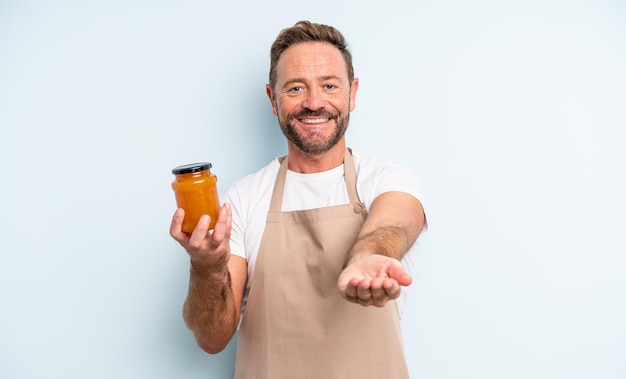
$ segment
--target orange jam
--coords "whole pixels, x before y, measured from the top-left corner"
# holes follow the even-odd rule
[[[182,227],[183,232],[190,233],[193,231],[202,215],[209,215],[211,219],[209,229],[213,229],[215,225],[220,207],[217,189],[217,177],[210,172],[211,163],[206,162],[202,162],[175,167],[172,172],[175,176],[172,186],[176,197],[177,207],[185,209],[185,215]]]

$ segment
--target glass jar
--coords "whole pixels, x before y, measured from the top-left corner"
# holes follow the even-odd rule
[[[209,229],[213,229],[215,225],[220,207],[217,188],[217,176],[211,173],[210,168],[212,167],[211,163],[205,162],[196,163],[179,166],[172,169],[175,179],[172,183],[172,188],[175,194],[177,206],[185,210],[185,215],[182,227],[183,232],[190,233],[194,230],[201,216],[205,214],[211,216]]]

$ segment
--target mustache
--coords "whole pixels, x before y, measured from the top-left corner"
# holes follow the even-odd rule
[[[329,112],[323,109],[317,110],[310,110],[306,109],[301,111],[300,111],[292,115],[291,118],[294,119],[306,117],[323,117],[331,119],[336,119],[338,115],[335,113]]]

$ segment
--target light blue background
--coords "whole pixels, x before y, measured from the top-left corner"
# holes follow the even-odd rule
[[[406,350],[413,379],[626,378],[626,257],[625,229],[626,6],[619,0],[573,1],[334,1],[298,2],[290,0],[250,1],[0,1],[0,161],[2,165],[0,244],[0,378],[226,378],[233,374],[234,345],[215,357],[201,352],[181,319],[181,307],[186,294],[188,258],[167,233],[175,203],[170,187],[172,166],[202,160],[212,161],[222,191],[238,178],[257,169],[287,150],[265,95],[270,45],[279,30],[303,18],[336,25],[351,42],[360,89],[348,134],[349,146],[407,164],[420,173],[426,186],[430,231],[421,239],[415,258],[416,267],[403,322]]]

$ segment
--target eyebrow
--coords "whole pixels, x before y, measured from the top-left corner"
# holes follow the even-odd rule
[[[292,78],[294,79],[287,80],[282,87],[287,87],[292,84],[295,83],[303,83],[307,81],[303,78]],[[318,78],[323,81],[330,80],[340,80],[342,79],[338,76],[334,75],[326,75],[328,76],[323,76]]]

